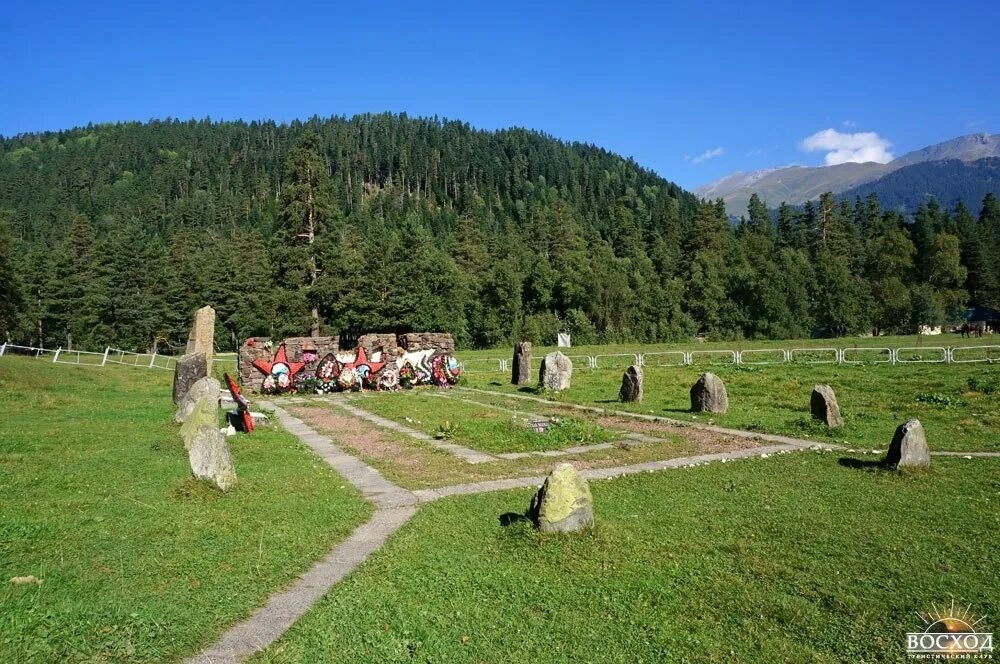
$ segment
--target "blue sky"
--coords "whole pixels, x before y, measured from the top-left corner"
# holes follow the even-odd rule
[[[637,3],[288,3],[104,3],[73,1],[10,3],[0,13],[0,62],[5,100],[0,106],[0,134],[66,128],[86,123],[157,118],[277,119],[390,110],[460,119],[483,128],[526,126],[566,139],[592,142],[629,157],[688,188],[732,172],[792,163],[815,164],[864,156],[883,159],[963,134],[1000,131],[1000,3],[972,0],[965,2],[772,2],[757,8],[747,2]],[[811,141],[814,151],[804,151],[802,140],[831,128]]]

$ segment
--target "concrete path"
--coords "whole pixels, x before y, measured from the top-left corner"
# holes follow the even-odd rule
[[[435,438],[425,433],[374,414],[357,407],[341,399],[330,399],[329,402],[355,416],[368,421],[380,427],[401,433],[415,439],[420,440],[449,453],[469,463],[483,463],[496,461],[498,459],[491,455]]]
[[[785,452],[802,450],[802,446],[790,445],[774,445],[762,447],[745,449],[722,453],[699,455],[621,466],[587,469],[578,472],[581,476],[589,480],[607,479],[640,473],[692,466],[704,463],[732,460],[751,457],[765,457]],[[474,494],[514,488],[539,487],[544,481],[545,476],[533,476],[498,480],[484,481],[467,484],[420,490],[413,492],[421,502],[430,502],[446,496]]]
[[[496,458],[511,460],[526,458],[531,456],[556,457],[580,454],[607,449],[615,448],[615,443],[597,443],[593,444],[573,446],[554,450],[500,453],[495,453]],[[432,393],[437,398],[459,401],[465,403],[503,412],[526,419],[539,420],[550,422],[553,418],[526,411],[521,411],[487,403],[443,393]],[[610,431],[621,434],[623,440],[629,441],[629,447],[635,447],[647,444],[670,442],[664,439],[633,432],[622,431],[605,427]]]
[[[456,389],[499,397],[521,399],[541,403],[552,406],[563,407],[610,416],[626,417],[664,423],[680,427],[693,428],[745,439],[765,441],[785,445],[790,445],[803,448],[820,447],[842,450],[847,448],[840,445],[778,435],[726,428],[708,424],[681,420],[660,416],[561,402],[528,395],[498,392],[475,388],[461,387]]]
[[[285,632],[337,583],[342,580],[378,549],[417,512],[419,505],[447,496],[464,495],[518,488],[533,488],[541,485],[545,476],[535,476],[492,480],[411,492],[387,480],[375,469],[343,451],[330,440],[271,402],[260,401],[261,407],[273,411],[278,422],[331,466],[377,507],[374,515],[288,587],[270,596],[264,605],[246,619],[228,629],[214,644],[186,661],[190,664],[236,664],[269,646]],[[775,445],[619,466],[581,470],[580,474],[590,481],[751,457],[763,457],[811,448],[845,449],[838,446],[701,425],[700,427],[731,435],[776,441]],[[956,456],[1000,457],[1000,452],[936,452],[941,455]],[[361,419],[372,421],[372,414],[344,403],[336,403]],[[620,414],[661,421],[672,421],[665,418],[622,412]],[[610,414],[619,414],[615,411],[586,407],[580,408]],[[558,405],[566,404],[517,395],[521,397]]]
[[[187,661],[191,664],[233,664],[245,660],[277,639],[337,583],[363,562],[416,513],[418,498],[412,493],[388,481],[375,469],[342,451],[327,437],[321,435],[273,403],[261,401],[261,407],[272,410],[279,422],[332,467],[378,508],[372,518],[354,531],[348,539],[337,546],[287,588],[271,596],[266,603],[248,618],[227,630],[218,641]]]

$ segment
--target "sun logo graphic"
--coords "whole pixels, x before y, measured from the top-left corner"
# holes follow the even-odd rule
[[[956,608],[953,600],[950,607],[943,611],[932,605],[933,611],[916,613],[926,626],[923,632],[907,633],[907,652],[910,658],[931,659],[992,659],[993,643],[993,634],[982,630],[980,626],[987,616],[977,617],[971,613],[971,606],[963,610]]]

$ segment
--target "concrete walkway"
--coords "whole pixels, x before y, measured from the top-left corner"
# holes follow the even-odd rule
[[[660,422],[680,427],[692,428],[745,439],[764,441],[803,448],[821,447],[842,450],[847,448],[840,445],[790,437],[781,435],[761,433],[729,428],[653,415],[561,402],[523,394],[506,393],[467,387],[455,388],[464,391],[480,393],[496,397],[520,399],[559,407],[563,407],[610,416],[633,418],[654,422]]]
[[[192,664],[234,664],[245,660],[277,639],[336,584],[363,562],[416,513],[418,498],[412,493],[388,481],[375,469],[341,450],[328,439],[272,403],[262,400],[261,407],[272,410],[281,425],[314,451],[376,506],[375,514],[369,521],[355,530],[347,540],[339,544],[289,587],[271,596],[266,603],[248,618],[227,630],[218,641],[187,661]]]
[[[801,451],[803,447],[792,445],[774,445],[769,446],[737,450],[723,453],[699,455],[621,466],[587,469],[578,472],[581,476],[589,480],[607,479],[646,472],[654,472],[669,469],[687,467],[704,463],[717,462],[753,457],[763,457],[791,451]],[[446,496],[474,494],[514,488],[539,487],[544,481],[544,476],[527,477],[485,481],[466,484],[414,491],[420,502],[429,502]]]
[[[474,494],[509,489],[538,487],[544,482],[545,476],[509,478],[420,490],[411,492],[387,480],[375,469],[343,451],[330,440],[271,402],[260,401],[261,408],[272,410],[279,423],[310,448],[377,507],[374,515],[288,587],[272,595],[251,616],[228,629],[214,644],[186,661],[190,664],[234,664],[241,662],[272,644],[320,599],[379,548],[417,512],[419,505],[449,496]],[[715,427],[701,426],[650,416],[580,406],[585,410],[673,422],[737,436],[776,441],[773,445],[713,454],[708,454],[621,466],[587,469],[579,472],[585,479],[596,480],[752,457],[763,457],[811,448],[845,449],[839,446]],[[957,456],[1000,457],[1000,452],[937,452],[942,455]],[[370,413],[343,403],[335,404],[362,419],[372,421]],[[517,395],[546,403],[568,405],[536,398]],[[510,395],[481,391],[500,396]]]
[[[380,427],[401,433],[415,439],[420,440],[449,453],[469,463],[481,463],[492,462],[498,460],[494,456],[452,443],[437,439],[421,431],[416,430],[386,418],[379,416],[357,407],[341,399],[329,399],[330,403],[361,419],[366,420]]]

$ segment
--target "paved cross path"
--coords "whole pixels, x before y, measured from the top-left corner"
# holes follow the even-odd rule
[[[271,645],[336,584],[342,580],[377,550],[416,513],[420,505],[448,496],[474,494],[509,489],[539,487],[545,476],[516,477],[412,491],[407,490],[386,479],[374,468],[346,453],[331,441],[274,403],[262,400],[261,407],[272,411],[280,424],[310,448],[377,507],[374,515],[289,586],[273,595],[249,617],[226,630],[216,642],[187,660],[188,664],[236,664]],[[845,449],[839,446],[715,427],[699,426],[711,430],[776,442],[769,446],[626,465],[582,470],[580,474],[591,481],[751,457],[764,457],[809,449]],[[941,452],[950,456],[1000,457],[1000,452]],[[358,417],[370,421],[369,413],[359,410]],[[668,419],[649,416],[645,418],[662,421]],[[582,408],[613,413],[618,411]]]
[[[349,403],[343,399],[331,398],[327,401],[357,417],[368,421],[380,427],[401,433],[415,439],[423,441],[437,448],[448,452],[469,463],[483,463],[497,461],[496,457],[485,453],[442,440],[437,439],[425,433],[372,413]]]

